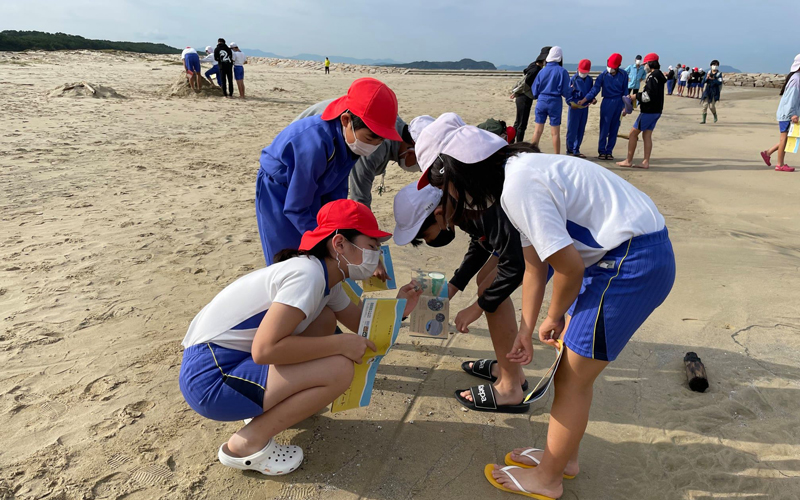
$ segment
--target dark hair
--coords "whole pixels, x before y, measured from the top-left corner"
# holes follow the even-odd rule
[[[793,71],[789,73],[788,73],[780,91],[779,95],[783,95],[785,91],[787,85],[789,81],[792,77],[798,71]]]
[[[410,243],[415,248],[420,246],[424,241],[424,232],[433,225],[437,223],[434,212],[432,212],[423,222],[418,232],[415,236]]]
[[[319,242],[310,250],[285,249],[276,253],[274,257],[274,263],[280,263],[295,257],[302,256],[313,256],[322,261],[326,257],[330,257],[331,255],[327,247],[327,243],[337,234],[344,236],[347,240],[352,242],[356,237],[362,234],[359,231],[351,229],[340,229],[325,238]]]
[[[719,61],[715,59],[711,61],[710,65],[715,65],[719,66]]]
[[[352,113],[351,111],[347,110],[346,112],[350,117],[352,124],[354,132],[355,131],[363,129],[370,129],[364,122],[361,118]]]
[[[654,60],[647,63],[646,64],[652,69],[660,69],[660,64],[658,60]]]
[[[408,125],[404,125],[401,135],[403,142],[409,145],[414,146],[415,142],[409,131]]]
[[[503,189],[504,175],[504,165],[508,159],[522,153],[540,153],[539,147],[525,141],[505,146],[489,157],[477,163],[467,164],[445,154],[440,155],[434,162],[428,170],[428,177],[432,186],[440,188],[447,194],[451,183],[457,193],[453,215],[448,213],[450,203],[444,202],[445,212],[445,221],[452,221],[457,225],[466,219],[465,198],[465,193],[469,193],[473,200],[472,205],[476,210],[470,210],[471,215],[477,215],[486,209],[491,201],[499,201]],[[452,199],[450,195],[446,198]]]
[[[218,44],[220,43],[224,44],[226,43],[224,38],[219,38],[218,40]]]

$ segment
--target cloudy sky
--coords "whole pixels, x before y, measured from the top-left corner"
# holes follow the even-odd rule
[[[627,65],[635,55],[656,51],[666,64],[685,63],[695,66],[707,66],[712,58],[745,71],[786,72],[800,47],[797,42],[797,5],[791,0],[672,0],[655,2],[638,0],[534,0],[503,1],[479,0],[409,0],[390,2],[382,0],[262,0],[245,1],[109,0],[0,0],[0,29],[58,31],[93,38],[117,40],[162,42],[174,46],[206,46],[221,36],[242,46],[285,55],[309,53],[367,58],[390,58],[404,62],[416,60],[456,60],[467,57],[499,64],[527,65],[543,45],[562,45],[567,63],[589,58],[599,70],[611,52],[621,52]]]

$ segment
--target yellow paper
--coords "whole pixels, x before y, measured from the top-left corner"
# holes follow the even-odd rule
[[[379,364],[396,340],[399,331],[403,313],[406,303],[406,299],[378,299],[370,298],[363,301],[362,315],[358,330],[358,334],[371,340],[376,345],[377,353],[367,349],[361,364],[355,364],[355,372],[350,387],[338,398],[332,404],[331,411],[334,413],[350,409],[367,406],[370,402],[374,382]]]
[[[797,153],[800,148],[800,140],[796,137],[789,137],[785,148],[785,152],[792,153]]]

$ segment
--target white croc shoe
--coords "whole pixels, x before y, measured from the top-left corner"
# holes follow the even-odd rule
[[[219,447],[218,458],[223,465],[242,470],[254,470],[266,475],[284,475],[293,472],[302,464],[304,456],[302,449],[294,445],[278,445],[273,437],[262,450],[250,456],[239,458],[228,455],[225,451],[226,443]]]

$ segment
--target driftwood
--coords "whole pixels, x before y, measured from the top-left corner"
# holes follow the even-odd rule
[[[692,391],[699,392],[704,392],[709,386],[705,368],[701,360],[695,352],[688,352],[684,358],[684,362],[689,386]]]
[[[92,92],[92,93],[94,96],[97,92],[91,85],[84,81],[80,83]]]

